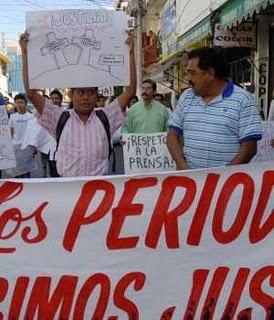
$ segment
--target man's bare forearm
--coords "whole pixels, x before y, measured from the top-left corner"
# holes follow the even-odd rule
[[[167,146],[170,153],[172,157],[176,164],[178,170],[183,170],[190,169],[190,166],[186,163],[183,152],[182,147],[181,140],[179,136],[174,130],[170,129],[168,132],[167,137]]]
[[[237,153],[230,163],[230,165],[244,164],[250,162],[251,159],[256,155],[257,151],[257,142],[255,141],[249,141],[241,143],[239,152]]]

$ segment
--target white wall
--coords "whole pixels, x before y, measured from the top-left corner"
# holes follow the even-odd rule
[[[178,0],[177,3],[176,13],[177,15],[177,33],[179,36],[185,33],[209,15],[213,11],[217,9],[228,0]]]

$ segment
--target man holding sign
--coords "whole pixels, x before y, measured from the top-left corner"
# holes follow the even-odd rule
[[[60,175],[65,177],[101,175],[108,173],[109,160],[108,162],[109,153],[108,134],[112,135],[126,120],[126,116],[124,112],[131,98],[136,92],[136,71],[134,51],[134,39],[133,34],[129,34],[127,41],[130,53],[130,84],[122,94],[104,109],[104,123],[97,115],[94,110],[96,104],[98,88],[96,87],[71,88],[71,97],[74,108],[66,122],[63,128],[59,143],[57,159],[57,170]],[[27,54],[29,35],[25,33],[20,36],[20,44],[22,52],[23,72],[23,76],[26,93],[39,113],[38,117],[40,124],[46,128],[55,137],[56,133],[61,116],[64,111],[57,106],[53,105],[51,101],[42,97],[35,89],[30,89],[29,82]]]

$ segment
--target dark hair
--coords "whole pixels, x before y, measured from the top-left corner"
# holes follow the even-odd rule
[[[63,101],[63,96],[59,90],[55,89],[52,91],[51,90],[50,97],[53,97],[51,96],[55,94],[58,95],[61,101]]]
[[[156,97],[160,97],[163,101],[164,99],[164,95],[160,93],[156,93],[154,96],[154,98]]]
[[[97,100],[102,99],[106,100],[106,97],[105,96],[100,94],[100,95],[97,96]]]
[[[210,68],[214,69],[215,73],[215,76],[222,79],[226,77],[228,73],[228,69],[223,55],[221,51],[214,48],[205,47],[192,50],[188,55],[188,59],[191,60],[189,59],[199,58],[199,60],[198,67],[202,70],[207,70]]]
[[[135,96],[131,96],[130,100],[134,100],[139,101],[139,100],[138,96],[134,95]]]
[[[143,84],[147,83],[151,85],[152,88],[155,92],[157,90],[157,86],[156,82],[151,79],[147,79],[142,82]]]
[[[27,105],[27,99],[25,95],[21,93],[18,94],[14,97],[14,101],[20,100],[24,100],[26,105]]]

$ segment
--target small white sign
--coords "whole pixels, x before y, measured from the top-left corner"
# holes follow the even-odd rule
[[[126,43],[128,17],[125,12],[121,12],[104,10],[61,10],[57,11],[49,11],[27,12],[26,19],[27,30],[30,35],[30,40],[28,46],[29,76],[31,88],[38,88],[57,87],[61,88],[80,87],[88,87],[95,86],[99,87],[112,86],[123,86],[129,84],[129,49]]]
[[[214,46],[227,47],[244,47],[255,48],[256,46],[256,29],[255,24],[249,23],[245,23],[228,30],[218,25],[215,26],[214,38],[213,42]]]
[[[112,86],[108,86],[110,87],[99,88],[98,90],[98,94],[101,95],[106,96],[104,97],[109,97],[114,96],[114,87]]]
[[[257,162],[274,161],[274,147],[271,146],[271,142],[274,138],[274,122],[263,122],[262,127],[262,138],[263,139],[258,142],[258,147],[256,156],[252,159],[253,162]]]
[[[12,140],[7,111],[5,107],[4,106],[0,106],[0,170],[3,169],[13,168],[16,167],[16,163]]]
[[[151,172],[156,172],[171,171],[176,169],[176,165],[168,151],[166,144],[166,132],[162,133],[148,134],[127,134],[123,135],[123,141],[127,142],[123,145],[124,162],[125,174],[131,174]]]

